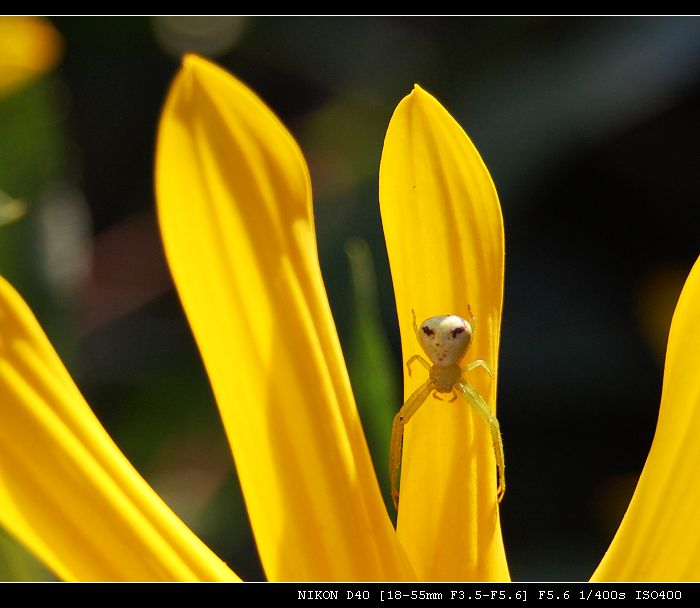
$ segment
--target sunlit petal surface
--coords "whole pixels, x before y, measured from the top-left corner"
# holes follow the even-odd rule
[[[388,129],[381,162],[380,181],[381,211],[396,298],[404,360],[421,352],[412,329],[411,309],[415,309],[419,321],[434,315],[455,314],[469,319],[468,304],[477,318],[475,339],[464,361],[485,359],[494,370],[493,382],[480,370],[471,371],[466,377],[494,409],[503,288],[504,240],[501,212],[495,188],[487,170],[469,138],[437,100],[417,86],[396,108]],[[504,554],[496,495],[496,470],[488,425],[461,398],[452,404],[430,398],[406,426],[398,526],[399,535],[419,578],[431,580],[503,580],[509,577]],[[426,379],[426,370],[415,365],[413,377],[404,376],[406,398]]]
[[[678,302],[670,329],[666,358],[660,411],[654,440],[632,500],[613,542],[593,577],[594,581],[700,581],[700,442],[697,437],[700,426],[700,259],[692,269]]]
[[[0,456],[0,523],[26,545],[64,580],[134,581],[153,580],[236,580],[235,576],[168,508],[133,468],[111,440],[82,397],[27,306],[10,285],[0,277]]]
[[[200,348],[230,441],[262,563],[270,580],[399,579],[413,576],[382,502],[358,417],[318,265],[307,167],[295,142],[278,120],[250,90],[218,67],[198,57],[188,56],[172,87],[161,119],[157,155],[157,191],[160,222],[168,260],[185,310]]]
[[[34,17],[0,17],[0,98],[26,82],[51,68],[57,61],[61,53],[62,44],[59,36],[55,29],[45,20]]]

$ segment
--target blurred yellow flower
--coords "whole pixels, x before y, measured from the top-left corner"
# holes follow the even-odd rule
[[[58,33],[47,20],[35,17],[10,17],[0,17],[0,98],[10,93],[37,76],[51,69],[60,58],[62,51],[62,42]]]
[[[20,218],[25,214],[27,206],[25,202],[20,199],[16,199],[12,198],[2,191],[0,189],[0,228],[4,225],[12,222]]]
[[[463,401],[453,404],[429,400],[406,429],[399,531],[395,533],[381,497],[360,423],[318,265],[308,170],[297,144],[275,116],[247,87],[201,57],[186,56],[161,115],[155,172],[159,219],[169,265],[208,373],[229,438],[261,560],[269,580],[508,580],[497,502],[495,468],[488,429]],[[0,522],[66,580],[237,580],[235,575],[176,517],[130,465],[95,418],[21,297],[0,279],[0,484]],[[387,131],[380,173],[380,203],[397,301],[404,358],[419,352],[411,328],[411,307],[422,317],[448,312],[466,316],[469,303],[480,321],[470,353],[491,363],[495,380],[474,377],[474,384],[494,407],[503,285],[504,238],[500,207],[489,173],[465,133],[434,98],[418,87],[398,105]],[[700,457],[689,430],[700,412],[700,379],[691,373],[699,362],[700,265],[696,265],[681,297],[671,332],[659,431],[629,513],[596,576],[600,578],[697,578],[700,573],[693,553],[700,536],[693,512],[700,499],[691,477]],[[405,377],[406,395],[421,380]]]

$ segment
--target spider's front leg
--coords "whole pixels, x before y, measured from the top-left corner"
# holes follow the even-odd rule
[[[406,361],[407,372],[410,377],[412,374],[411,370],[411,366],[414,362],[418,362],[426,368],[429,372],[431,368],[431,364],[426,361],[421,355],[414,355]]]
[[[403,405],[393,420],[390,444],[390,473],[392,497],[395,508],[398,509],[398,501],[399,497],[398,482],[399,472],[401,465],[404,428],[410,419],[425,401],[433,389],[432,381],[429,380],[417,389],[413,393]]]
[[[497,493],[497,499],[500,504],[502,500],[506,489],[505,472],[504,453],[502,439],[499,422],[494,414],[478,391],[463,379],[457,386],[468,402],[486,421],[489,425],[494,453],[497,469],[498,480]]]
[[[418,342],[420,343],[420,338],[416,314],[414,309],[411,309],[412,317],[412,322],[414,333]]]
[[[493,378],[493,372],[491,368],[487,362],[482,359],[478,359],[470,363],[460,370],[464,373],[471,371],[476,368],[479,367],[483,368],[488,374],[489,376]]]

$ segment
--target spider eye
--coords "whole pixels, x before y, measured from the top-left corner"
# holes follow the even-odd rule
[[[433,330],[427,326],[423,326],[421,329],[427,336],[431,336],[435,334],[434,330]]]
[[[451,331],[452,338],[456,338],[457,336],[465,331],[463,327],[458,327]]]

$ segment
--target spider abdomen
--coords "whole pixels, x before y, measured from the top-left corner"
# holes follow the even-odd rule
[[[430,370],[430,378],[435,389],[437,391],[441,393],[450,393],[459,380],[461,375],[461,369],[456,363],[448,366],[443,366],[433,365]]]

